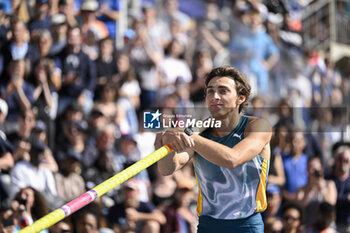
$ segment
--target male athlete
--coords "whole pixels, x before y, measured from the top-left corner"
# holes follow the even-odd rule
[[[198,233],[229,232],[264,232],[264,227],[260,212],[266,209],[267,205],[266,198],[266,186],[270,156],[269,143],[271,136],[271,127],[267,121],[253,117],[248,117],[240,114],[242,109],[247,103],[250,92],[250,86],[238,70],[232,67],[220,67],[212,70],[208,75],[205,82],[206,86],[206,103],[213,118],[222,122],[221,128],[210,128],[199,134],[194,134],[190,129],[180,130],[167,130],[158,134],[154,145],[158,148],[167,144],[175,150],[158,162],[158,168],[163,175],[169,175],[184,166],[193,157],[196,176],[199,187],[199,193],[197,207],[197,213],[199,217]]]

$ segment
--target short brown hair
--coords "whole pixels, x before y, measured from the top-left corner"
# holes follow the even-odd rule
[[[226,77],[231,78],[235,81],[237,94],[246,96],[246,98],[244,102],[239,106],[239,112],[241,112],[243,108],[247,106],[248,104],[248,99],[250,95],[251,89],[250,85],[244,77],[238,70],[233,67],[229,66],[224,66],[226,67],[221,67],[215,68],[208,74],[206,78],[205,83],[206,88],[211,80],[216,77]]]

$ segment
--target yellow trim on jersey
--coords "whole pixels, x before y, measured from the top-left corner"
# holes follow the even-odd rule
[[[256,213],[259,212],[264,211],[267,207],[266,189],[267,173],[268,166],[268,162],[265,158],[261,166],[262,170],[260,174],[260,178],[261,178],[258,188],[256,198],[257,210],[255,211]]]
[[[203,206],[203,199],[201,190],[198,179],[195,173],[196,182],[197,180],[198,190],[197,206],[196,212],[197,210],[197,215],[200,216],[201,212],[202,214]]]

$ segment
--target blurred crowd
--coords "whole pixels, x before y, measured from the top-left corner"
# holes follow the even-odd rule
[[[350,232],[350,144],[348,110],[350,102],[350,71],[338,71],[328,51],[318,51],[307,46],[312,38],[302,38],[302,11],[319,1],[269,0],[203,1],[204,10],[201,14],[195,6],[183,12],[181,7],[195,1],[166,0],[162,1],[127,1],[123,9],[118,0],[0,0],[0,129],[0,233],[16,232],[75,198],[154,151],[155,131],[143,129],[143,112],[154,108],[184,114],[190,109],[204,108],[204,82],[206,74],[214,67],[226,65],[234,66],[242,72],[252,85],[252,97],[245,114],[267,118],[275,128],[270,148],[272,153],[267,189],[268,209],[264,212],[265,232]],[[160,232],[169,233],[174,232],[185,233],[196,232],[196,182],[191,163],[171,176],[161,176],[153,165],[68,218],[43,231],[58,233]],[[122,13],[127,15],[127,29],[118,44],[118,25]],[[336,1],[342,9],[341,20],[350,20],[350,4],[346,1]],[[321,35],[329,33],[329,28],[319,27]]]

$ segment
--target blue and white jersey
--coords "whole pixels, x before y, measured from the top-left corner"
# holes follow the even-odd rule
[[[198,216],[206,215],[218,219],[239,219],[249,217],[254,213],[263,211],[267,208],[266,193],[266,187],[269,165],[269,161],[258,155],[251,160],[233,169],[228,169],[214,164],[210,162],[197,153],[195,153],[195,171],[199,189],[197,208],[197,212]],[[220,138],[212,136],[211,130],[207,130],[202,133],[202,136],[232,148],[244,138],[244,131],[249,120],[248,116],[241,116],[239,123],[235,129],[229,134]]]

